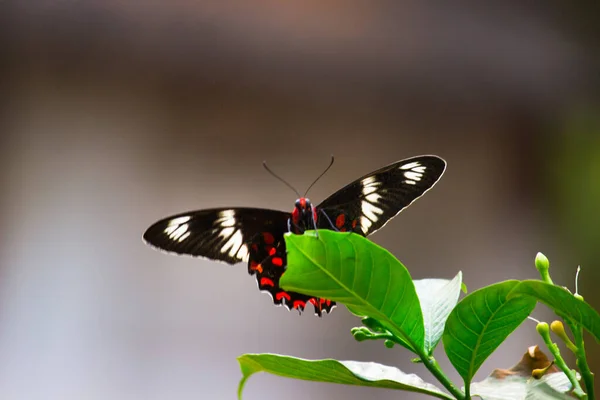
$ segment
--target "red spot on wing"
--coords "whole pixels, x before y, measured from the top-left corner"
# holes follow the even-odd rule
[[[251,270],[257,271],[260,273],[264,272],[261,264],[256,262],[257,261],[251,261],[251,262],[250,266]]]
[[[276,299],[276,300],[280,301],[283,297],[284,298],[289,301],[291,300],[291,296],[287,293],[282,291],[282,292],[277,293],[275,297]]]
[[[344,226],[342,229],[341,227],[339,231],[342,232],[346,232],[347,230]]]
[[[251,245],[253,246],[251,247],[254,252],[257,252],[258,250],[258,245],[255,243]]]
[[[315,298],[311,298],[310,300],[309,298],[309,302],[315,306],[319,307],[318,306],[318,304],[316,299]]]
[[[344,214],[340,214],[336,219],[336,220],[335,224],[337,228],[341,228],[344,226],[345,222],[345,216]]]
[[[299,214],[299,210],[297,208],[294,208],[293,212],[292,210],[292,221],[296,224],[300,223],[299,222],[300,217]]]
[[[352,221],[352,226],[353,230],[355,228],[357,224],[357,220],[356,219]]]
[[[260,281],[260,286],[269,286],[273,287],[275,286],[273,281],[271,279],[263,277]]]
[[[298,308],[302,308],[302,309],[306,306],[306,302],[299,300],[295,300],[293,303],[293,308],[298,309]]]
[[[261,235],[263,235],[264,240],[266,244],[273,244],[275,240],[273,235],[269,232],[265,232]]]
[[[272,260],[273,265],[280,267],[283,265],[283,259],[280,257],[273,257]]]
[[[276,250],[275,248],[271,246],[269,250],[268,251],[270,256],[272,256],[276,254]]]

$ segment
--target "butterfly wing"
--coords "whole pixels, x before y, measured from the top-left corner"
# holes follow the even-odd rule
[[[442,175],[446,166],[446,161],[436,156],[418,156],[396,162],[366,175],[351,183],[324,200],[317,208],[319,215],[317,228],[330,229],[334,228],[342,231],[351,231],[364,236],[368,236],[378,230],[405,208],[436,184]]]
[[[250,258],[248,266],[248,270],[250,274],[256,274],[257,282],[260,290],[269,292],[271,295],[275,304],[284,306],[289,309],[296,309],[302,312],[308,303],[313,304],[316,315],[321,316],[323,312],[329,312],[335,306],[335,302],[328,300],[305,295],[300,293],[286,291],[281,288],[279,284],[280,279],[284,272],[287,265],[287,254],[284,241],[276,242],[270,233],[264,232],[250,245]]]
[[[264,232],[268,232],[278,242],[283,240],[283,235],[287,230],[287,224],[290,214],[285,212],[267,209],[249,208],[218,208],[190,212],[176,215],[162,219],[148,228],[143,237],[146,242],[153,246],[166,251],[181,254],[203,257],[232,264],[249,260],[249,252],[251,244]]]
[[[283,235],[288,229],[289,213],[274,210],[253,208],[218,208],[189,212],[165,218],[150,226],[143,235],[144,240],[152,246],[168,252],[207,258],[232,264],[248,262],[248,273],[256,276],[259,289],[270,293],[275,304],[281,304],[290,309],[294,308],[302,311],[308,302],[314,305],[316,314],[320,316],[322,311],[329,312],[335,303],[293,292],[287,292],[280,288],[279,281],[287,264],[285,246]]]

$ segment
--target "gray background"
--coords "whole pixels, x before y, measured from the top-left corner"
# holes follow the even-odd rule
[[[115,1],[78,1],[0,2],[0,49],[3,55],[0,164],[0,399],[234,399],[240,373],[235,358],[247,352],[273,352],[309,358],[337,358],[387,363],[435,380],[402,349],[387,350],[382,343],[356,343],[348,331],[359,322],[341,306],[322,319],[273,307],[268,296],[260,293],[245,267],[164,255],[142,244],[141,233],[158,218],[187,210],[223,206],[252,206],[291,210],[296,195],[261,169],[262,159],[302,191],[325,168],[332,152],[338,159],[330,172],[311,190],[310,197],[316,203],[357,177],[396,160],[420,154],[436,154],[448,160],[447,172],[435,188],[371,238],[397,255],[417,278],[452,278],[460,269],[470,290],[508,278],[536,278],[533,257],[542,250],[551,258],[555,280],[573,289],[575,266],[584,265],[580,290],[592,304],[599,305],[594,283],[600,275],[595,269],[598,213],[578,214],[572,210],[595,210],[600,172],[597,114],[597,3],[526,5],[515,2],[455,6],[433,2],[350,1],[150,2],[143,4]],[[389,391],[288,380],[262,374],[249,380],[244,399],[418,399],[426,397]],[[478,378],[516,363],[529,345],[540,344],[532,322],[527,322],[481,367]],[[435,353],[457,383],[441,348]],[[593,367],[599,367],[597,349],[590,339]],[[551,315],[540,306],[534,316],[551,321]]]

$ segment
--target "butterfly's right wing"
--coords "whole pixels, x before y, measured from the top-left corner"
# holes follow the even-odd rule
[[[287,264],[285,244],[283,236],[288,230],[289,213],[274,210],[253,208],[222,208],[196,211],[176,215],[162,219],[148,228],[143,237],[148,244],[162,250],[182,255],[203,257],[232,264],[248,262],[248,273],[255,276],[260,290],[269,292],[275,304],[283,304],[289,309],[303,310],[307,302],[314,305],[316,314],[320,316],[323,311],[329,312],[335,303],[328,300],[316,298],[298,293],[284,291],[279,285],[279,281],[285,270]]]
[[[252,243],[258,240],[259,236],[268,233],[278,243],[283,241],[283,235],[287,230],[287,222],[290,217],[289,213],[274,210],[253,208],[217,208],[183,213],[165,218],[155,223],[147,229],[143,236],[144,240],[150,245],[162,250],[179,254],[203,257],[232,264],[248,261]]]

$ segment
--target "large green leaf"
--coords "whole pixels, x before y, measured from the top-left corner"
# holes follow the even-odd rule
[[[520,281],[512,280],[491,285],[473,292],[464,298],[453,310],[447,320],[443,338],[445,350],[451,362],[467,385],[482,364],[487,358],[506,338],[510,333],[514,331],[531,312],[534,308],[536,303],[535,299],[527,297],[506,298],[511,290],[518,285]]]
[[[241,398],[244,386],[248,378],[256,372],[266,372],[285,377],[312,381],[384,388],[423,393],[442,399],[454,399],[437,387],[424,381],[416,375],[405,373],[396,368],[370,362],[340,361],[330,359],[322,360],[308,360],[273,354],[246,354],[239,357],[238,361],[243,375],[238,388],[238,398]]]
[[[377,320],[388,330],[417,351],[424,351],[424,333],[423,318],[418,298],[408,270],[389,252],[360,235],[324,230],[320,230],[316,238],[314,230],[301,235],[286,235],[287,258],[288,268],[279,282],[284,289],[330,299],[344,304],[355,314],[372,317]]]
[[[453,280],[439,279],[425,279],[413,281],[420,302],[423,315],[425,332],[425,351],[431,356],[443,333],[446,321],[452,310],[457,304],[462,285],[462,274],[460,271]]]
[[[550,307],[559,314],[574,321],[582,326],[592,334],[597,341],[600,341],[600,316],[597,311],[584,301],[576,298],[574,295],[564,288],[537,280],[528,280],[520,282],[510,293],[509,298],[521,295],[526,295],[531,296]]]
[[[500,379],[489,376],[485,380],[471,384],[471,392],[472,396],[478,396],[485,400],[572,400],[574,398],[565,393],[571,390],[571,386],[568,377],[562,372],[542,376],[542,379],[532,379],[531,377],[515,376],[510,376],[503,379]]]

